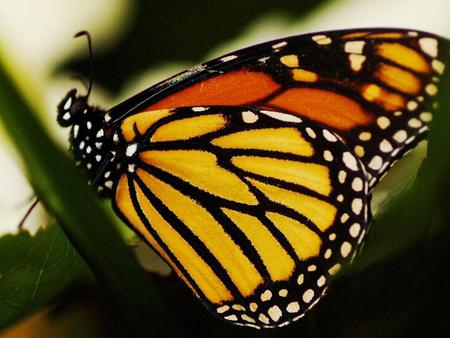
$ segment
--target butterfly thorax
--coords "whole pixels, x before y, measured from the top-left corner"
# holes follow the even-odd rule
[[[59,124],[64,127],[71,127],[69,139],[70,143],[70,147],[77,165],[88,177],[95,190],[105,197],[110,195],[115,179],[120,173],[120,169],[122,165],[120,158],[125,158],[125,152],[119,144],[118,140],[114,135],[113,127],[107,126],[104,120],[105,111],[99,108],[89,105],[86,96],[76,95],[76,90],[72,88],[58,106],[58,115],[57,119]]]

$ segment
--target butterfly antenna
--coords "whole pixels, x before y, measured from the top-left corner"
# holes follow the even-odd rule
[[[33,210],[40,201],[39,198],[36,198],[30,206],[25,214],[20,221],[17,228],[22,229],[23,226],[25,222]]]
[[[88,98],[91,92],[92,87],[92,83],[93,63],[93,58],[92,45],[92,41],[90,33],[87,31],[80,31],[74,35],[74,38],[76,38],[84,36],[87,38],[89,51],[89,62],[90,66],[89,73],[89,84],[87,94],[86,93],[86,98]]]

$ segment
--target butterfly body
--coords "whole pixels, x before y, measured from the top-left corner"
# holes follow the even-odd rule
[[[71,90],[58,108],[58,120],[62,126],[71,126],[72,152],[98,192],[110,198],[117,213],[166,260],[197,297],[215,314],[232,323],[260,328],[282,326],[300,318],[321,299],[334,275],[355,256],[365,237],[370,220],[371,190],[394,161],[425,137],[431,117],[438,83],[445,66],[441,60],[447,41],[430,34],[403,30],[368,29],[328,32],[288,38],[251,47],[198,66],[147,89],[106,112],[88,105],[86,98]]]

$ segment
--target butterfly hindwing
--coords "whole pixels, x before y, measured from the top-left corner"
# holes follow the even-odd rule
[[[253,46],[224,56],[191,69],[148,89],[110,110],[108,117],[113,122],[135,112],[189,106],[215,105],[248,106],[294,114],[322,124],[340,135],[364,163],[372,188],[395,160],[424,137],[432,117],[434,98],[437,92],[437,84],[444,70],[443,55],[448,52],[448,41],[427,33],[397,29],[365,29],[360,30],[337,31],[297,36]]]
[[[329,280],[354,253],[364,236],[369,219],[368,183],[362,165],[352,151],[332,132],[318,125],[284,113],[239,107],[211,107],[181,108],[142,113],[137,123],[136,115],[124,120],[120,128],[121,137],[139,146],[128,164],[128,171],[121,176],[116,189],[114,203],[120,215],[147,240],[174,269],[211,311],[232,322],[260,327],[272,327],[298,319],[317,302],[325,291]]]

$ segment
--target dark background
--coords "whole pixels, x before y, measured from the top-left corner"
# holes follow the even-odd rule
[[[318,0],[286,0],[282,1],[268,0],[225,1],[216,0],[210,1],[190,0],[156,1],[132,0],[135,4],[130,25],[121,39],[107,50],[100,53],[95,52],[95,80],[113,92],[117,92],[127,78],[135,76],[141,71],[159,63],[180,60],[190,61],[194,64],[200,62],[202,57],[211,49],[221,43],[237,36],[251,23],[261,15],[273,13],[280,13],[293,20],[298,18],[328,1]],[[87,76],[88,58],[81,60],[73,61],[61,67]]]

